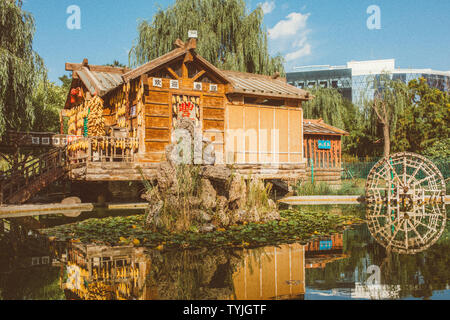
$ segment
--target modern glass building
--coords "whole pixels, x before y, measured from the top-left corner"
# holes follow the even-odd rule
[[[346,98],[350,100],[354,103],[360,105],[365,94],[374,96],[374,89],[369,86],[372,79],[380,76],[384,73],[389,73],[393,80],[398,79],[406,83],[414,79],[418,79],[422,77],[426,79],[430,87],[437,88],[442,91],[450,92],[450,71],[437,71],[430,69],[401,69],[395,67],[395,59],[389,59],[385,60],[355,61],[348,62],[346,66],[313,66],[297,67],[295,72],[287,73],[287,80],[289,84],[306,89],[316,87],[327,87],[336,88]]]

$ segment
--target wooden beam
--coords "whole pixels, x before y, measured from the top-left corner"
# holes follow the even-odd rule
[[[188,50],[195,50],[197,45],[197,39],[193,38],[190,38],[188,42],[186,47],[187,47]]]
[[[206,72],[207,71],[203,70],[201,71],[195,75],[192,79],[194,81],[195,81],[205,74]]]
[[[128,68],[119,68],[107,66],[87,65],[90,71],[103,72],[112,73],[123,74],[131,70]],[[84,65],[82,64],[70,63],[66,63],[65,66],[65,70],[68,71],[76,71],[81,70]]]
[[[166,68],[167,70],[174,78],[178,80],[179,78],[179,76],[175,73],[171,67],[168,67]]]
[[[184,63],[191,62],[193,62],[194,58],[190,51],[188,51],[185,56],[184,61]]]
[[[187,79],[188,77],[188,70],[185,62],[183,62],[182,67],[182,78]]]
[[[185,44],[181,39],[177,39],[174,43],[174,45],[178,47],[179,48],[183,49],[185,48]]]

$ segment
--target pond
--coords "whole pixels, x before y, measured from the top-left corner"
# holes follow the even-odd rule
[[[367,225],[362,224],[331,236],[313,240],[305,244],[295,243],[250,249],[240,248],[226,248],[160,251],[153,249],[130,246],[113,247],[75,243],[49,242],[33,233],[23,234],[18,232],[20,240],[8,248],[2,248],[0,259],[0,300],[58,300],[71,299],[108,300],[241,300],[296,299],[313,300],[334,299],[450,299],[450,254],[450,228],[448,224],[439,240],[425,251],[409,255],[389,252],[372,237]],[[68,220],[54,217],[46,222],[51,225],[68,223]],[[102,212],[103,216],[109,216],[109,212]]]

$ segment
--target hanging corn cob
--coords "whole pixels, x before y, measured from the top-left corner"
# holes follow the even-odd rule
[[[105,131],[105,121],[103,115],[103,100],[97,96],[89,101],[88,107],[90,111],[88,118],[88,136],[105,136],[106,132]]]

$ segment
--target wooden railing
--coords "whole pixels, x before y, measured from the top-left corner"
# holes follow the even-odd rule
[[[0,203],[3,204],[5,203],[18,204],[25,202],[38,192],[64,175],[66,171],[66,155],[64,149],[53,149],[53,150],[37,158],[29,160],[26,164],[19,168],[14,168],[8,171],[4,172],[0,178]]]
[[[0,147],[11,147],[15,146],[20,147],[45,148],[65,148],[67,144],[80,137],[72,135],[65,135],[52,133],[40,132],[23,132],[7,131],[4,135],[0,137]]]
[[[139,145],[137,138],[126,138],[104,137],[85,137],[69,144],[67,148],[68,158],[69,165],[76,165],[81,163],[96,162],[133,162]]]

